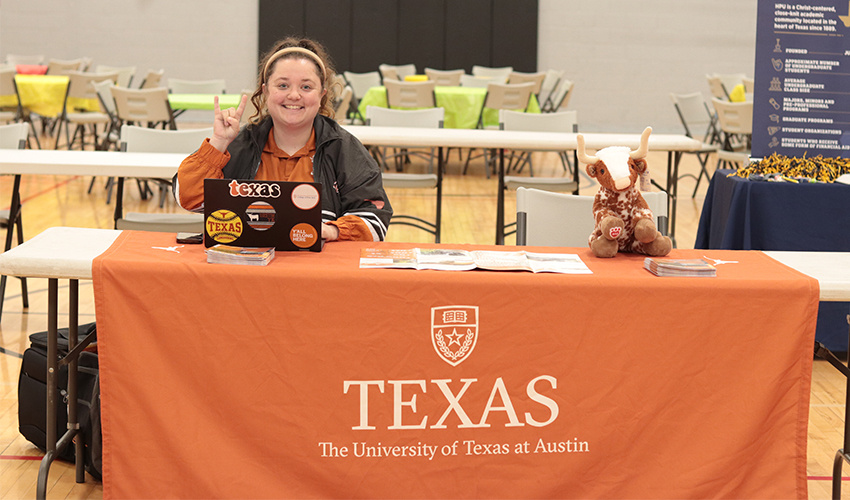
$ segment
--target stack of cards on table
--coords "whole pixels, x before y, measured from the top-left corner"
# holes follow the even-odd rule
[[[658,276],[712,277],[716,276],[716,269],[713,265],[702,259],[665,259],[649,257],[645,259],[644,266],[649,271]]]
[[[275,251],[274,247],[243,247],[217,244],[205,250],[208,263],[250,265],[256,265],[263,266],[268,264],[275,256]]]

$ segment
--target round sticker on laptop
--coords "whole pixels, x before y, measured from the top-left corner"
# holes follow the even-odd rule
[[[319,194],[316,188],[309,184],[302,184],[295,187],[292,191],[292,201],[295,206],[303,210],[309,210],[315,207],[319,201]]]
[[[242,235],[242,222],[237,214],[229,210],[222,209],[211,213],[207,218],[205,224],[206,231],[215,242],[219,243],[231,243]]]
[[[317,230],[312,225],[305,223],[298,223],[290,230],[290,239],[294,245],[300,248],[309,248],[315,244],[318,238]]]
[[[246,210],[248,220],[247,223],[251,228],[262,231],[269,229],[275,224],[275,220],[276,213],[273,207],[268,203],[261,201],[256,201],[251,203]]]

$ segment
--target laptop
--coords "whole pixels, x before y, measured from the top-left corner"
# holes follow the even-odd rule
[[[245,247],[274,247],[276,251],[293,251],[298,250],[321,251],[323,241],[321,237],[322,212],[321,201],[321,183],[220,179],[204,179],[204,247],[222,244]]]

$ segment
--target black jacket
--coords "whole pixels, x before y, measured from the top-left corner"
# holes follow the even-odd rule
[[[392,213],[392,209],[383,188],[380,168],[359,140],[342,128],[333,120],[318,114],[314,120],[316,136],[316,151],[313,161],[313,171],[314,181],[322,184],[322,203],[323,221],[335,220],[345,215],[358,216],[369,225],[376,240],[384,240]],[[222,170],[225,179],[252,179],[256,177],[261,160],[261,155],[273,123],[269,116],[258,123],[245,126],[227,148],[231,158]],[[173,186],[177,187],[177,178],[175,174]]]

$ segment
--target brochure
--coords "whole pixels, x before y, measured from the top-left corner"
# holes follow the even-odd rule
[[[419,248],[405,249],[389,249],[367,248],[361,250],[360,268],[380,268],[450,270],[460,271],[477,269],[492,270],[511,270],[576,274],[593,274],[577,254],[538,253],[522,251],[468,251],[460,249],[423,249]]]
[[[702,259],[664,259],[647,257],[643,267],[658,276],[680,276],[703,277],[712,277],[716,276],[716,267]]]
[[[275,257],[275,251],[274,247],[243,247],[217,244],[205,250],[208,263],[250,265],[266,265]]]

